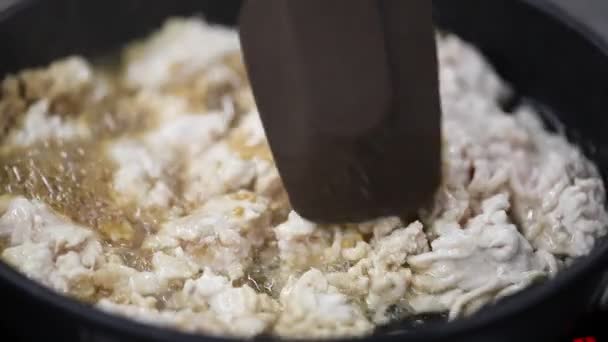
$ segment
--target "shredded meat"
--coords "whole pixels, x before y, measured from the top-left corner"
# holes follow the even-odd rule
[[[46,68],[24,71],[3,81],[0,102],[0,132],[5,137],[0,148],[0,251],[2,260],[44,285],[89,303],[102,310],[148,323],[197,333],[248,337],[264,334],[304,338],[350,337],[371,334],[376,326],[421,313],[447,313],[451,319],[473,314],[485,305],[556,275],[574,258],[586,255],[607,232],[604,185],[594,165],[562,135],[546,132],[533,108],[521,107],[507,115],[498,104],[511,92],[476,50],[452,35],[438,37],[443,117],[443,180],[432,207],[421,210],[418,221],[406,222],[394,216],[358,224],[321,225],[305,220],[292,210],[272,158],[244,71],[236,32],[194,19],[170,19],[158,33],[125,49],[119,71],[110,71],[76,56],[57,61]]]

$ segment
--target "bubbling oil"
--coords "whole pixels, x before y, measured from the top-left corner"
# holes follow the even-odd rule
[[[126,91],[115,74],[98,72],[94,77],[107,88],[105,95],[98,98],[92,95],[92,83],[75,90],[64,91],[55,87],[53,92],[45,95],[43,85],[53,86],[52,81],[43,69],[26,71],[3,80],[0,107],[11,120],[3,125],[6,133],[17,126],[27,106],[42,98],[49,100],[51,115],[69,116],[85,124],[91,133],[89,137],[68,140],[50,139],[40,141],[28,146],[15,146],[5,143],[0,148],[0,195],[21,196],[43,202],[59,213],[84,226],[93,228],[109,243],[134,247],[143,240],[146,231],[154,230],[159,218],[157,213],[143,211],[135,205],[119,205],[116,200],[118,195],[112,190],[112,178],[116,167],[106,154],[105,149],[111,139],[144,131],[154,125],[153,116],[135,104],[135,94]]]
[[[58,141],[47,141],[26,147],[16,147],[0,154],[0,188],[3,193],[38,200],[47,204],[57,212],[70,218],[75,222],[95,229],[110,241],[128,243],[143,239],[143,230],[148,230],[157,221],[146,215],[136,215],[137,208],[117,205],[115,200],[116,196],[111,187],[112,176],[115,168],[112,162],[107,159],[103,150],[103,144],[83,140],[66,142]]]
[[[68,64],[68,59],[51,64],[48,68],[29,69],[9,76],[2,81],[0,89],[0,195],[19,196],[40,201],[76,223],[91,228],[99,234],[107,248],[118,255],[126,265],[141,271],[151,270],[151,254],[139,248],[146,236],[158,230],[161,223],[170,215],[187,213],[195,208],[182,198],[183,186],[180,175],[182,166],[178,160],[164,173],[166,183],[175,195],[168,208],[142,207],[132,201],[127,201],[114,191],[112,183],[117,167],[106,154],[107,146],[116,140],[125,137],[137,137],[160,125],[157,109],[148,104],[140,89],[136,89],[124,82],[121,55],[117,54],[96,61],[91,69],[93,73],[91,79],[76,87],[69,86],[53,71]],[[222,98],[229,96],[237,116],[253,106],[244,66],[239,53],[230,53],[210,66],[183,79],[177,79],[157,90],[161,94],[183,98],[192,112],[204,113],[210,110],[220,109]],[[42,99],[49,101],[49,114],[65,117],[85,125],[90,133],[88,137],[68,140],[52,139],[40,141],[28,146],[11,146],[4,139],[12,129],[18,128],[28,107]],[[236,75],[227,82],[213,82],[207,78],[215,67],[226,68]],[[4,239],[0,241],[0,252],[9,246],[9,241]]]

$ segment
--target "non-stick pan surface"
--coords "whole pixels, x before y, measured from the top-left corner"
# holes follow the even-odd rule
[[[570,138],[583,147],[587,155],[597,163],[605,179],[608,172],[608,84],[608,48],[595,36],[565,14],[543,1],[488,0],[434,0],[437,24],[474,43],[485,53],[503,77],[514,85],[520,99],[532,101],[556,115],[565,126]],[[24,67],[43,65],[58,57],[76,53],[88,56],[97,56],[109,53],[128,41],[154,30],[167,16],[203,14],[213,21],[229,24],[235,24],[240,0],[190,0],[168,1],[123,0],[87,1],[75,0],[18,1],[0,14],[0,76]],[[554,279],[484,309],[472,317],[447,324],[430,322],[415,328],[411,321],[392,325],[365,339],[379,341],[439,342],[446,341],[484,342],[493,341],[554,341],[569,333],[576,318],[596,302],[600,289],[606,286],[602,281],[603,274],[608,270],[608,245],[604,240],[590,256],[581,259]],[[167,329],[148,326],[106,314],[55,293],[27,279],[4,264],[0,262],[0,320],[23,337],[61,341],[219,341],[224,339],[205,336],[183,334]]]

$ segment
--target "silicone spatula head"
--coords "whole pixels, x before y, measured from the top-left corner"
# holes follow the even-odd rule
[[[432,199],[440,178],[440,109],[436,51],[431,13],[431,0],[273,0],[245,1],[241,11],[240,26],[241,45],[254,95],[274,158],[294,209],[302,216],[310,220],[327,223],[356,222],[389,215],[401,215],[411,213]]]

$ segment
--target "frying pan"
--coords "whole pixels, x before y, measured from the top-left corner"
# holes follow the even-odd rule
[[[513,85],[518,94],[507,105],[525,101],[533,103],[542,111],[556,116],[563,124],[570,139],[581,146],[587,156],[597,164],[605,181],[608,167],[608,46],[565,13],[545,1],[519,0],[434,0],[437,25],[473,43],[486,55],[502,77]],[[24,67],[43,65],[56,58],[75,53],[91,57],[107,54],[132,39],[143,36],[159,26],[167,16],[203,14],[211,21],[234,26],[240,4],[237,0],[195,0],[167,1],[121,0],[89,1],[73,0],[37,1],[3,1],[0,12],[0,76]],[[481,310],[478,314],[446,324],[430,317],[421,325],[408,320],[380,329],[372,336],[363,339],[373,341],[465,341],[469,342],[506,341],[553,341],[570,333],[575,318],[596,304],[606,284],[601,283],[608,268],[608,242],[602,240],[588,257],[582,258],[552,280],[535,286]],[[57,294],[29,280],[4,264],[0,262],[0,284],[1,322],[21,336],[37,340],[80,341],[226,341],[221,338],[179,333],[172,330],[144,325],[125,319],[109,315]]]

